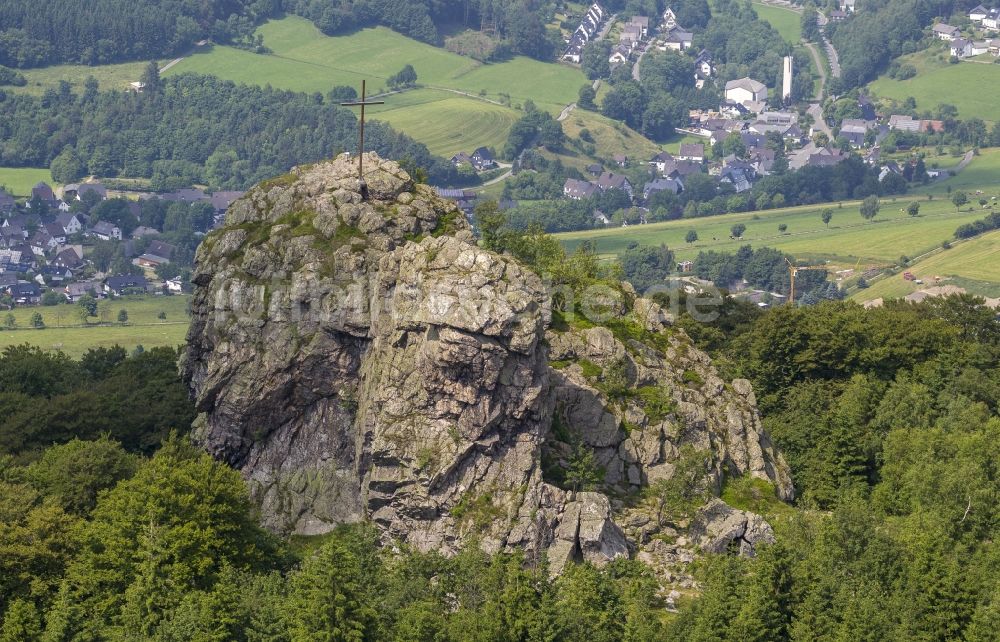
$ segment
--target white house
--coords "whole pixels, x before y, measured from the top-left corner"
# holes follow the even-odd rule
[[[1000,30],[1000,8],[992,8],[987,11],[985,16],[982,20],[981,24],[985,28],[993,30]]]
[[[953,41],[961,36],[961,32],[958,28],[944,23],[937,23],[932,28],[932,33],[938,38],[945,41]]]
[[[973,47],[971,41],[961,38],[957,38],[950,43],[950,54],[959,58],[967,57],[972,55]]]
[[[767,87],[762,83],[747,77],[739,79],[730,81],[726,83],[725,90],[725,95],[726,99],[741,104],[749,102],[758,103],[767,101]]]
[[[987,15],[988,10],[981,4],[970,10],[968,16],[971,22],[981,23]]]
[[[57,216],[56,221],[63,229],[65,234],[70,235],[79,232],[83,226],[81,222],[75,214],[69,213],[64,213]]]

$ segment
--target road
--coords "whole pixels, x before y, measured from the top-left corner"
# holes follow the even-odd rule
[[[566,106],[562,111],[558,117],[556,121],[563,121],[567,119],[571,112],[575,109],[577,105],[575,102],[571,104]]]
[[[505,168],[508,170],[506,172],[495,178],[485,182],[480,185],[480,187],[484,187],[496,184],[506,179],[511,175],[512,171],[512,164],[498,163],[498,167]]]
[[[806,112],[813,117],[814,126],[827,135],[828,139],[832,140],[834,139],[833,132],[826,122],[823,117],[823,112],[822,108],[818,102],[811,102]]]
[[[823,12],[818,12],[817,21],[822,37],[825,50],[830,63],[831,75],[835,78],[841,77],[841,68],[839,62],[839,57],[834,47],[827,37],[825,27],[829,21]]]

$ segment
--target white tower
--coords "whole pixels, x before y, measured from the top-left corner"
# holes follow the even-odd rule
[[[783,79],[782,98],[784,102],[788,102],[791,98],[792,88],[793,60],[792,56],[786,56],[783,60]]]

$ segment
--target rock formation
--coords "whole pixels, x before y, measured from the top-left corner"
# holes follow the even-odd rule
[[[717,494],[724,475],[750,475],[771,483],[785,499],[793,494],[787,468],[763,434],[748,381],[722,382],[709,362],[652,302],[639,299],[619,309],[612,329],[554,324],[549,298],[539,277],[513,259],[479,248],[457,207],[412,180],[399,166],[369,153],[366,163],[370,200],[362,201],[349,157],[295,169],[289,175],[260,184],[229,208],[224,226],[207,237],[198,250],[192,318],[182,369],[198,405],[194,436],[210,453],[243,471],[268,527],[278,532],[323,533],[342,523],[370,518],[388,541],[406,542],[418,549],[452,552],[472,538],[488,551],[522,548],[532,557],[545,553],[556,570],[573,558],[601,562],[637,551],[649,534],[629,540],[614,519],[618,511],[605,493],[564,491],[543,474],[542,455],[557,469],[571,447],[591,448],[603,472],[602,488],[628,494],[672,473],[678,451],[685,443],[709,454],[706,478]],[[714,528],[713,514],[727,523],[740,520],[720,508],[698,523],[707,545],[718,548],[729,532],[751,554],[754,540],[769,536],[766,524]]]

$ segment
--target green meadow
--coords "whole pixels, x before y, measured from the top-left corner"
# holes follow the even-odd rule
[[[919,284],[905,280],[901,272],[873,283],[871,287],[856,292],[851,298],[862,301],[903,297],[915,291],[936,285],[955,285],[966,288],[971,293],[1000,298],[1000,231],[995,231],[954,245],[949,249],[943,249],[906,269],[925,283]]]
[[[647,245],[665,244],[673,249],[678,259],[693,259],[701,250],[733,251],[742,245],[765,246],[780,249],[802,259],[839,262],[852,268],[858,260],[863,264],[880,264],[898,260],[901,255],[915,257],[931,250],[952,236],[957,226],[982,218],[981,211],[956,212],[955,207],[943,198],[921,202],[921,215],[914,218],[901,211],[911,200],[904,197],[895,202],[883,199],[881,213],[870,223],[860,217],[858,201],[778,209],[752,213],[741,213],[570,233],[556,235],[569,250],[586,240],[595,243],[599,254],[610,256],[623,252],[632,241]],[[746,230],[740,240],[730,240],[730,228],[737,223],[746,224]],[[821,222],[821,211],[831,207],[834,212],[829,228]],[[688,230],[696,230],[699,240],[691,245],[684,241]],[[785,234],[778,231],[779,224],[788,225]]]
[[[57,65],[43,68],[22,70],[28,81],[27,86],[4,88],[18,92],[36,94],[42,94],[46,89],[57,86],[60,81],[67,81],[76,92],[82,91],[87,76],[93,76],[103,90],[127,90],[131,82],[139,80],[148,61],[95,66],[75,65]]]
[[[801,39],[801,27],[800,14],[791,10],[780,7],[762,4],[754,2],[752,7],[761,19],[771,24],[788,43],[795,44],[799,43]]]
[[[872,82],[868,87],[874,96],[902,101],[911,96],[916,100],[917,108],[921,110],[933,110],[939,105],[944,103],[956,106],[960,118],[966,119],[975,117],[987,121],[1000,121],[1000,103],[995,92],[989,89],[1000,86],[1000,65],[994,64],[995,59],[988,55],[985,60],[972,60],[950,65],[945,49],[936,47],[899,58],[899,62],[913,65],[917,70],[917,75],[902,81],[883,76]]]
[[[0,186],[6,187],[9,193],[17,197],[25,197],[30,195],[32,187],[40,181],[46,182],[53,186],[54,184],[52,177],[48,169],[33,168],[6,168],[0,167]]]
[[[387,122],[393,127],[424,143],[432,153],[448,157],[459,151],[470,151],[481,146],[502,147],[506,141],[509,130],[519,116],[518,112],[506,107],[440,90],[418,89],[388,96],[386,106],[371,108],[372,117]]]
[[[520,58],[497,64],[485,64],[406,37],[383,27],[366,29],[344,36],[330,37],[323,34],[310,22],[300,17],[290,16],[263,24],[258,31],[272,54],[260,55],[229,47],[217,46],[195,53],[167,71],[165,75],[192,72],[214,75],[237,82],[307,92],[325,92],[337,85],[359,86],[362,79],[368,79],[370,94],[386,89],[386,80],[408,63],[415,68],[420,85],[455,89],[497,100],[508,93],[512,104],[516,105],[530,99],[540,106],[556,113],[575,99],[580,87],[587,80],[579,70],[572,67]]]
[[[236,82],[296,91],[325,93],[338,84],[359,87],[362,80],[367,80],[369,96],[388,92],[387,79],[409,63],[417,71],[419,89],[385,95],[386,106],[372,109],[372,115],[427,145],[431,152],[448,156],[459,151],[471,151],[481,145],[501,147],[526,100],[556,115],[577,97],[579,89],[587,80],[579,70],[565,65],[541,62],[522,57],[495,64],[485,64],[406,37],[384,27],[364,29],[348,35],[333,37],[322,34],[312,23],[300,17],[290,16],[263,24],[258,30],[271,54],[262,55],[226,46],[204,47],[165,72],[165,76],[189,72],[213,75]]]
[[[91,348],[119,345],[131,351],[140,344],[146,348],[162,346],[174,347],[184,344],[189,322],[187,311],[189,296],[141,296],[99,301],[98,318],[91,317],[85,325],[81,322],[78,306],[70,304],[16,308],[11,313],[0,311],[0,321],[10,314],[15,316],[17,330],[0,329],[0,347],[26,343],[46,349],[60,350],[73,357],[78,357]],[[41,313],[46,327],[42,329],[32,329],[30,322],[35,311]],[[116,323],[119,310],[126,310],[130,321],[124,325]],[[159,312],[165,313],[166,319],[158,319]]]

